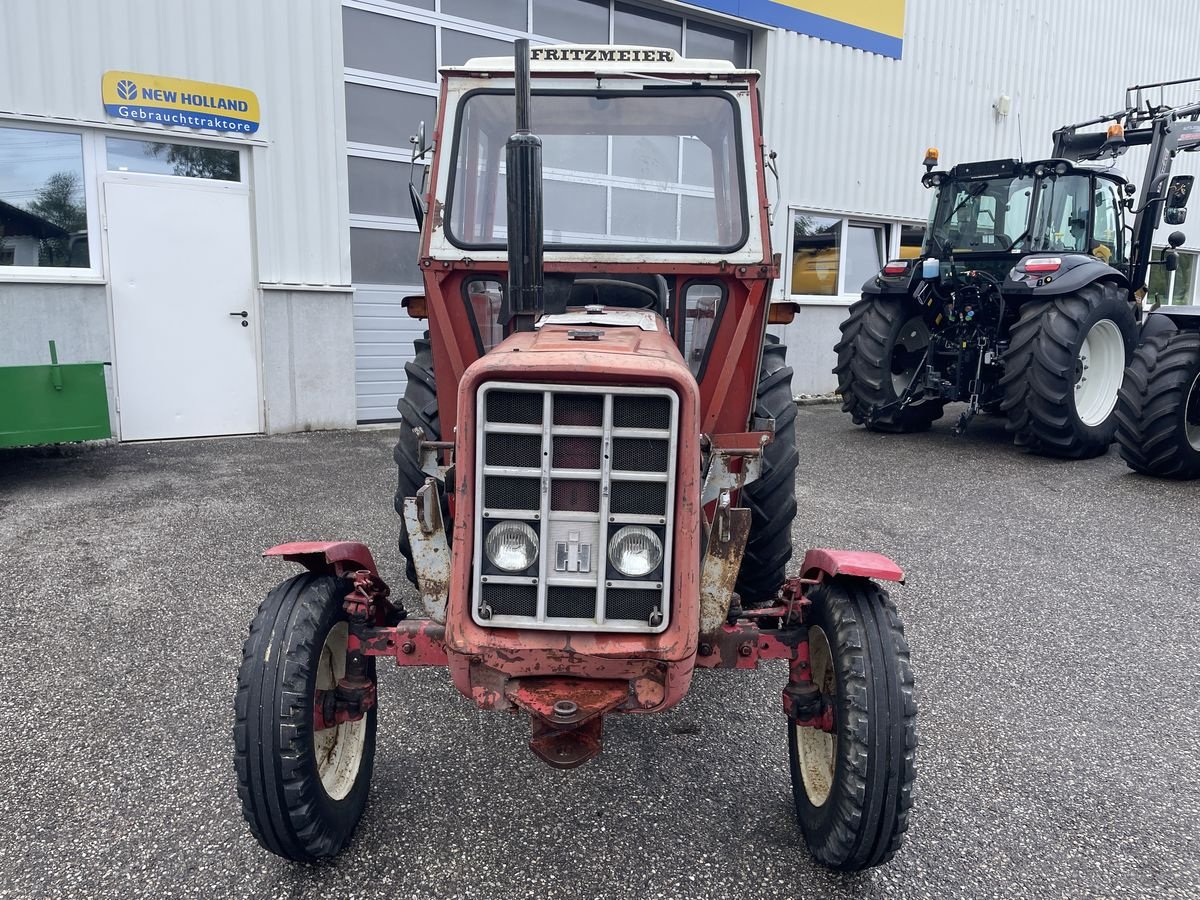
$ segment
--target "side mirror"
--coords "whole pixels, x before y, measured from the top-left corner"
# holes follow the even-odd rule
[[[420,121],[416,134],[410,136],[409,141],[412,146],[410,161],[410,171],[409,194],[414,216],[419,229],[422,228],[426,210],[420,191],[414,183],[416,161],[423,158],[430,148],[426,143],[425,134],[425,121]]]
[[[1171,225],[1179,225],[1185,223],[1187,211],[1186,207],[1189,200],[1195,177],[1191,175],[1176,175],[1171,180],[1167,190],[1166,201],[1166,208],[1164,214],[1164,223]]]
[[[422,159],[430,148],[426,141],[425,123],[423,120],[419,122],[417,133],[409,137],[409,142],[413,147],[412,154],[414,159]]]

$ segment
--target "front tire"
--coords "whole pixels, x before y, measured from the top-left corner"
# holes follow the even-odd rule
[[[272,853],[296,861],[311,862],[337,854],[350,841],[367,801],[376,743],[376,707],[372,707],[362,718],[319,731],[314,728],[316,690],[331,690],[345,671],[348,624],[341,602],[352,587],[347,579],[305,573],[284,582],[271,591],[260,606],[244,647],[235,704],[235,767],[244,817],[260,844]],[[368,658],[368,678],[375,679],[374,658]]]
[[[796,817],[810,851],[817,861],[836,870],[855,871],[886,863],[902,845],[907,828],[915,775],[916,713],[909,650],[895,605],[881,588],[867,579],[839,577],[821,584],[810,593],[806,614],[812,679],[834,711],[834,734],[789,724],[789,753]]]
[[[1105,453],[1114,438],[1117,425],[1115,411],[1123,374],[1137,342],[1137,328],[1132,306],[1122,297],[1122,289],[1114,282],[1097,282],[1085,286],[1075,293],[1026,304],[1010,333],[1010,345],[1005,357],[1005,372],[1000,382],[1004,397],[1002,406],[1017,445],[1042,455],[1074,459],[1091,458]]]
[[[769,600],[776,595],[786,576],[786,566],[793,553],[791,527],[797,512],[795,481],[799,458],[796,443],[796,405],[791,388],[793,371],[786,363],[786,345],[769,333],[765,339],[757,389],[754,417],[773,419],[775,430],[774,439],[764,448],[761,476],[742,490],[742,502],[751,512],[751,527],[735,588],[744,603],[752,605]]]
[[[414,341],[414,358],[405,365],[407,380],[404,395],[398,400],[397,409],[401,416],[400,431],[393,455],[397,468],[397,488],[394,498],[394,508],[401,518],[398,545],[406,563],[406,577],[415,586],[419,586],[403,515],[404,498],[415,496],[427,477],[421,466],[419,441],[415,431],[420,428],[426,441],[441,441],[440,419],[429,332],[425,332],[423,337]],[[451,528],[448,505],[441,494],[443,519],[449,536]]]
[[[850,307],[849,316],[840,327],[843,336],[835,346],[837,364],[833,371],[838,377],[838,390],[843,400],[842,410],[851,414],[853,421],[873,431],[899,433],[927,430],[943,413],[944,401],[939,397],[925,396],[922,388],[916,390],[910,403],[902,409],[897,402],[912,382],[921,379],[927,367],[920,364],[930,340],[930,332],[921,315],[901,298],[865,296]]]
[[[1192,332],[1166,332],[1144,338],[1127,371],[1119,397],[1117,415],[1117,438],[1120,454],[1130,468],[1139,473],[1163,478],[1192,479],[1200,477],[1200,334]]]

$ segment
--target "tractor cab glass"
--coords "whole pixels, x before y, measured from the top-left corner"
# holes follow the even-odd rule
[[[644,249],[733,251],[746,243],[748,228],[742,161],[739,109],[731,95],[715,90],[666,91],[651,89],[632,91],[533,93],[531,105],[532,131],[542,139],[543,151],[544,228],[546,251],[570,249]],[[468,94],[458,110],[453,148],[454,158],[447,219],[449,240],[463,249],[502,249],[506,243],[507,201],[504,165],[505,144],[514,127],[514,101],[511,92],[483,90]]]
[[[946,180],[940,187],[932,209],[924,252],[931,255],[943,255],[952,251],[990,253],[1007,252],[1028,239],[1030,214],[1036,179],[1029,176],[1003,176],[984,179]]]
[[[1080,173],[1059,174],[1048,173],[1043,176],[1024,175],[966,179],[948,179],[941,184],[931,215],[925,252],[932,255],[951,253],[991,253],[1072,252],[1092,254],[1111,264],[1124,261],[1119,195],[1116,181]]]

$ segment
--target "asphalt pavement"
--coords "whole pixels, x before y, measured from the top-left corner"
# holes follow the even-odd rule
[[[685,701],[665,715],[610,718],[602,756],[575,771],[552,771],[527,751],[528,723],[514,716],[476,711],[438,672],[381,668],[379,739],[371,801],[352,846],[330,865],[300,866],[275,858],[257,846],[242,821],[232,769],[232,704],[241,644],[258,601],[292,566],[258,558],[262,548],[291,539],[357,538],[373,547],[383,574],[415,608],[395,546],[393,431],[365,431],[120,445],[81,451],[0,451],[0,734],[0,898],[257,897],[671,898],[1200,896],[1200,485],[1153,481],[1128,472],[1114,451],[1096,460],[1066,463],[1029,456],[1009,444],[997,420],[979,419],[964,438],[951,433],[952,415],[921,436],[868,435],[831,405],[800,408],[797,546],[838,546],[887,552],[907,569],[908,584],[895,590],[912,649],[919,704],[918,791],[907,844],[888,866],[857,875],[830,874],[809,859],[794,821],[779,693],[787,674],[781,662],[750,674],[699,672]]]

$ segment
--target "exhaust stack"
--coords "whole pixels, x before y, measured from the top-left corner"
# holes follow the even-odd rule
[[[504,327],[516,317],[515,330],[529,330],[544,307],[542,149],[541,140],[530,131],[530,55],[528,38],[514,41],[514,62],[516,130],[506,142],[508,258],[508,290],[499,320]]]

